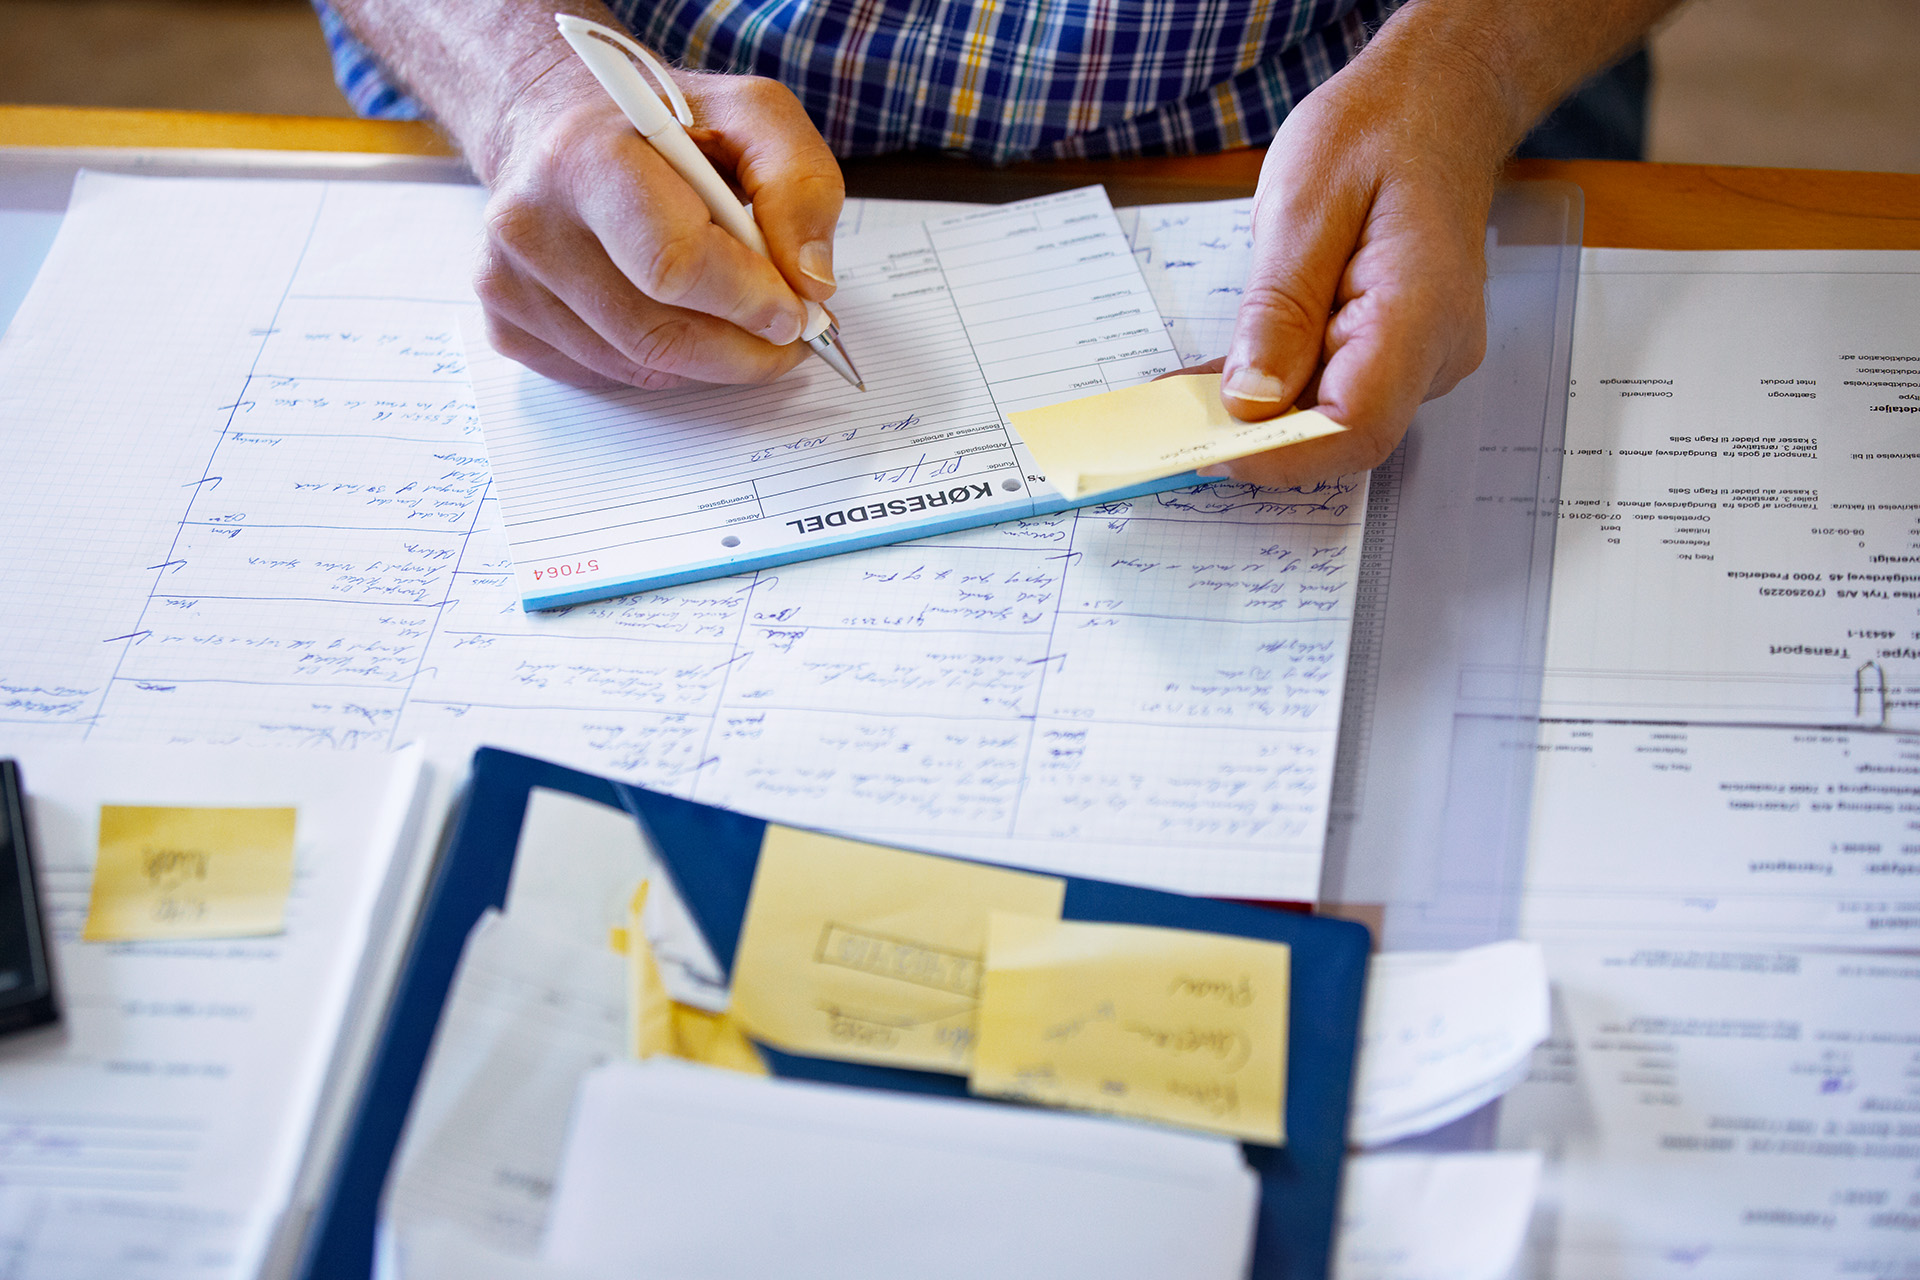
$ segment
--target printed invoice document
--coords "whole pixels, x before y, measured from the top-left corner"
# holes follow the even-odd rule
[[[1904,253],[1764,253],[1664,254],[1641,251],[1590,252],[1580,285],[1544,706],[1547,717],[1654,717],[1736,723],[1920,728],[1920,256]]]
[[[1555,990],[1553,1031],[1501,1113],[1503,1142],[1545,1149],[1549,1159],[1527,1274],[1573,1280],[1595,1277],[1806,1277],[1913,1274],[1920,1217],[1920,1102],[1915,1076],[1920,1029],[1920,698],[1920,253],[1663,253],[1604,250],[1587,252],[1578,305],[1524,931],[1541,942]]]

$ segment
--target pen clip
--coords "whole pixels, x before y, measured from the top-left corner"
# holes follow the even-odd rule
[[[647,50],[625,34],[602,24],[568,14],[554,14],[556,23],[565,39],[585,58],[587,52],[582,46],[582,40],[599,40],[636,59],[647,74],[652,83],[649,87],[665,98],[675,118],[683,127],[691,127],[694,121],[690,105],[663,65]]]

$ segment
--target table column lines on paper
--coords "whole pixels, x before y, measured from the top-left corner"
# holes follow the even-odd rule
[[[248,369],[234,400],[215,409],[226,415],[197,482],[188,487],[187,505],[176,527],[174,540],[159,563],[149,566],[156,578],[132,630],[125,635],[110,638],[104,643],[121,645],[119,659],[103,690],[98,709],[85,730],[89,735],[106,705],[133,643],[151,634],[143,625],[156,601],[160,585],[169,572],[185,563],[177,557],[182,536],[190,524],[230,521],[231,516],[215,516],[206,521],[193,521],[194,506],[212,490],[216,492],[223,479],[212,470],[242,408],[251,406],[246,399],[258,378],[258,366],[285,306],[292,279],[296,278],[324,209],[324,193],[317,202],[299,251],[293,260],[292,274],[264,329],[259,332],[260,339],[252,367]]]
[[[186,741],[373,748],[420,739],[450,769],[487,742],[785,820],[982,856],[1234,896],[1312,897],[1333,749],[1365,485],[1353,478],[1304,494],[1216,484],[535,615],[523,613],[453,328],[473,307],[456,245],[477,228],[481,197],[472,190],[337,183],[297,273],[283,225],[312,220],[321,189],[313,184],[85,178],[68,225],[75,236],[119,236],[124,259],[51,261],[50,294],[30,300],[0,352],[0,474],[35,478],[5,519],[22,558],[14,612],[0,622],[0,722],[9,738]],[[226,259],[287,304],[271,327],[214,285],[146,290],[140,263]],[[259,371],[224,438],[211,416],[263,348]],[[68,315],[122,317],[81,349],[51,322]],[[217,438],[219,484],[180,522]],[[126,633],[153,601],[117,672],[99,640]],[[73,597],[74,559],[52,549],[79,539],[93,586]],[[144,404],[139,431],[100,405]],[[43,448],[41,421],[63,422],[62,449]],[[105,573],[168,560],[168,570]]]

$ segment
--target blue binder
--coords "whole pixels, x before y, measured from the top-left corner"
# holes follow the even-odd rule
[[[530,789],[542,786],[627,810],[642,824],[720,963],[731,970],[765,825],[763,820],[637,788],[500,750],[485,747],[475,753],[469,788],[435,871],[342,1154],[312,1228],[298,1274],[311,1280],[369,1275],[378,1200],[467,935],[485,909],[503,906]],[[1066,876],[1063,916],[1070,919],[1178,927],[1284,942],[1293,948],[1285,1147],[1245,1147],[1262,1187],[1252,1275],[1259,1280],[1320,1280],[1328,1273],[1370,936],[1359,924]],[[769,1065],[780,1076],[965,1097],[965,1080],[952,1076],[766,1052]]]

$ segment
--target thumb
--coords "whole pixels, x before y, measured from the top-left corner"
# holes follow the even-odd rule
[[[703,90],[717,89],[703,105],[702,117],[712,130],[710,144],[728,156],[741,189],[750,201],[776,267],[801,297],[822,302],[834,292],[833,239],[846,194],[838,163],[794,95],[782,85],[758,77],[704,76],[697,78]]]
[[[1223,368],[1223,404],[1237,418],[1252,421],[1273,417],[1293,405],[1311,380],[1325,350],[1328,324],[1344,271],[1353,254],[1365,222],[1366,194],[1351,183],[1334,184],[1297,159],[1284,128],[1265,162],[1254,211],[1252,261]]]

